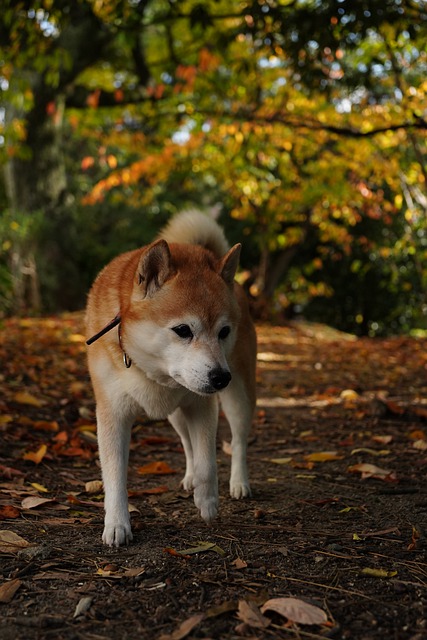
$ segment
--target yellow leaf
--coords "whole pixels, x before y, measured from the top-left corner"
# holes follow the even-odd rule
[[[311,462],[323,462],[328,461],[339,460],[344,458],[344,456],[340,455],[336,452],[332,451],[325,451],[323,452],[317,452],[304,456],[304,459]]]
[[[30,483],[32,487],[41,492],[49,492],[49,490],[45,487],[42,485],[38,483]]]
[[[390,454],[390,450],[376,450],[369,448],[365,448],[361,447],[363,448],[359,448],[352,450],[351,455],[353,455],[357,453],[366,453],[370,455],[377,456],[386,456]]]
[[[13,397],[14,401],[20,404],[24,404],[31,405],[36,407],[40,407],[43,405],[42,401],[31,394],[25,391],[21,392],[17,392]]]
[[[12,416],[8,414],[5,414],[0,416],[0,425],[2,424],[6,424],[12,421],[13,419],[13,417]]]
[[[393,577],[397,575],[397,571],[389,571],[381,569],[367,568],[362,569],[362,574],[371,576],[372,577],[385,578],[389,578]]]

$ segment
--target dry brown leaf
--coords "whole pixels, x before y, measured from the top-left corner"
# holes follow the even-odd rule
[[[34,509],[39,507],[47,503],[52,503],[53,501],[52,499],[39,497],[40,496],[29,496],[25,498],[24,498],[21,503],[22,508],[27,509]]]
[[[243,569],[248,567],[247,562],[238,557],[232,563],[236,569]]]
[[[385,469],[380,468],[375,465],[367,463],[362,463],[354,465],[348,467],[348,472],[357,472],[361,473],[361,479],[374,478],[386,481],[396,481],[397,479],[395,472]]]
[[[0,603],[4,603],[6,604],[11,602],[15,594],[21,585],[23,583],[18,579],[14,579],[0,585]]]
[[[277,598],[268,600],[261,608],[262,614],[266,611],[273,611],[281,615],[290,621],[301,624],[310,625],[321,625],[327,623],[327,615],[323,610],[300,599],[287,597]]]
[[[237,614],[240,620],[252,627],[261,628],[265,628],[269,625],[271,621],[262,614],[254,602],[244,600],[240,600],[238,604],[238,610]]]
[[[95,494],[102,493],[103,491],[103,484],[101,480],[92,480],[94,481],[89,481],[85,483],[85,489],[86,493],[91,494]]]
[[[30,543],[12,531],[6,530],[0,530],[0,553],[15,553],[31,545]]]
[[[373,441],[379,444],[389,444],[393,441],[393,436],[389,435],[375,435],[371,437]]]
[[[200,624],[200,623],[204,618],[206,614],[200,613],[192,616],[186,620],[171,634],[163,635],[159,637],[159,640],[181,640],[190,634],[193,629]]]

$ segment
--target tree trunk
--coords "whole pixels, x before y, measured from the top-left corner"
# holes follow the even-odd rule
[[[5,167],[5,180],[10,209],[18,222],[26,220],[21,232],[12,249],[10,266],[11,270],[14,301],[13,312],[21,314],[25,312],[39,312],[41,305],[41,298],[36,258],[38,248],[35,228],[42,217],[52,217],[66,203],[67,184],[62,145],[62,106],[50,109],[49,115],[44,105],[36,105],[26,118],[28,131],[26,148],[29,158],[13,157]],[[20,116],[9,105],[6,111],[8,119]]]

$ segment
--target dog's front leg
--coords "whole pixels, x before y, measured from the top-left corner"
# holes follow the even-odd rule
[[[249,497],[251,494],[247,465],[247,443],[253,415],[255,403],[255,398],[245,387],[243,380],[236,375],[229,386],[225,390],[221,392],[221,404],[231,428],[232,436],[231,448],[232,452],[230,483],[230,495],[234,498],[242,498]]]
[[[98,442],[105,497],[105,516],[103,538],[103,542],[110,546],[118,546],[129,543],[132,539],[130,520],[128,508],[127,483],[127,472],[132,418],[128,416],[124,417],[115,412],[108,402],[98,403],[97,410],[97,420]]]
[[[192,451],[194,500],[196,506],[199,510],[202,518],[209,524],[216,516],[218,509],[218,486],[216,456],[216,439],[218,420],[218,403],[216,397],[196,398],[191,405],[182,408],[182,416],[186,421]]]

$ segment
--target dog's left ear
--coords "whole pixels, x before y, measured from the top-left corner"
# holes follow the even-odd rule
[[[169,276],[171,270],[170,263],[171,257],[169,247],[165,240],[159,240],[148,247],[141,257],[136,274],[137,282],[140,291],[144,297],[148,297],[152,295],[162,286]]]
[[[238,267],[241,249],[241,245],[242,244],[238,243],[231,248],[223,257],[220,262],[219,269],[219,273],[226,283],[230,286],[232,286],[234,281],[235,275]]]

